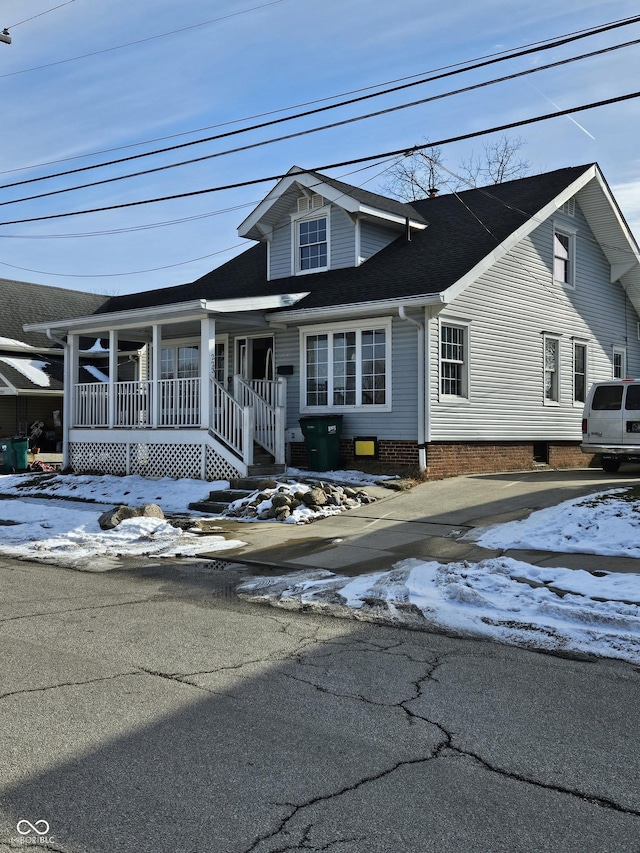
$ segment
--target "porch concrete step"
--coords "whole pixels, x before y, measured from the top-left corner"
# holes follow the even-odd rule
[[[211,492],[208,499],[203,501],[190,503],[188,509],[215,515],[224,513],[234,501],[248,497],[255,489],[257,485],[252,485],[248,489],[242,488],[234,488],[227,490],[215,490]]]
[[[285,464],[260,464],[259,463],[248,466],[248,474],[250,477],[265,478],[275,475],[285,473]]]

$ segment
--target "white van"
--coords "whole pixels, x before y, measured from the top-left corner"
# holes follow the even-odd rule
[[[582,424],[583,441],[580,448],[584,453],[600,455],[603,470],[608,473],[618,472],[621,462],[640,462],[640,380],[629,379],[597,382],[590,389],[584,409]]]

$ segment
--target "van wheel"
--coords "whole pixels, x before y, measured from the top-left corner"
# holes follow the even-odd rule
[[[602,468],[604,472],[609,473],[616,473],[619,469],[621,464],[619,460],[612,459],[602,460]]]

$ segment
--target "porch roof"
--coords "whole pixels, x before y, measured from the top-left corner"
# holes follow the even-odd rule
[[[110,329],[126,331],[130,336],[135,338],[137,332],[154,325],[167,325],[200,320],[209,316],[223,316],[227,318],[252,312],[263,312],[268,310],[289,307],[309,294],[306,292],[217,300],[198,299],[180,303],[132,308],[122,311],[104,313],[34,324],[25,325],[25,331],[50,332],[57,335],[64,334],[99,335]]]

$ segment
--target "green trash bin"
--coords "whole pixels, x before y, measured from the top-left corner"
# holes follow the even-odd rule
[[[12,472],[14,466],[13,463],[13,457],[11,443],[11,439],[8,439],[0,441],[0,451],[2,455],[2,473],[7,474]]]
[[[305,438],[305,442],[308,468],[313,471],[325,471],[338,469],[340,461],[340,437],[342,426],[343,415],[323,415],[303,417],[299,421],[301,429]]]
[[[28,467],[28,448],[29,442],[27,438],[11,438],[13,464],[13,468],[17,471],[25,471]]]

